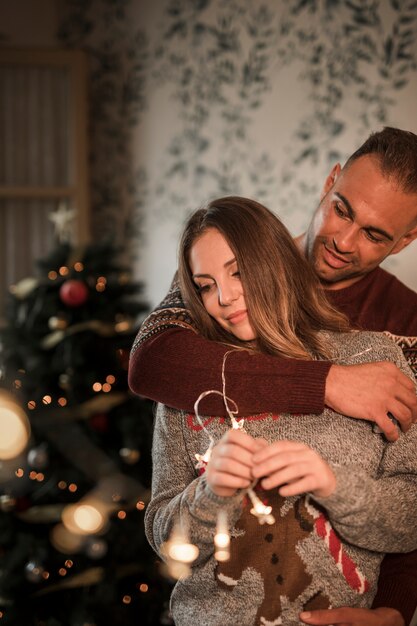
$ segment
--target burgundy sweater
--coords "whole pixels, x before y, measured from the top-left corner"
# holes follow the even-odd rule
[[[134,341],[129,368],[129,385],[135,393],[175,408],[193,411],[195,399],[206,389],[221,389],[220,373],[224,354],[230,348],[202,338],[185,325],[164,329],[148,337],[141,337],[142,341]],[[288,413],[321,413],[324,409],[325,382],[331,363],[325,362],[292,360],[263,355],[255,355],[244,352],[233,352],[227,359],[227,395],[238,400],[239,414],[243,416],[268,411]],[[396,335],[417,336],[417,294],[408,288],[392,275],[378,267],[352,286],[344,289],[327,291],[328,299],[350,319],[352,326],[373,331],[388,331]],[[386,556],[382,564],[377,595],[373,607],[389,606],[399,610],[408,625],[417,604],[417,551],[407,554]],[[226,415],[222,399],[213,393],[200,403],[201,414]]]

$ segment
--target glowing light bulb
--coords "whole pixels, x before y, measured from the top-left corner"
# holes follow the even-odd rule
[[[178,523],[174,528],[171,536],[166,545],[166,551],[168,558],[178,562],[188,564],[193,562],[197,557],[199,553],[198,547],[188,541],[188,534]]]
[[[85,502],[65,507],[62,514],[62,520],[65,527],[72,533],[79,535],[95,534],[101,531],[105,525],[106,521],[105,517],[96,504],[85,501]]]
[[[198,547],[194,545],[189,543],[175,543],[169,547],[168,553],[171,558],[177,561],[185,563],[190,563],[194,561],[197,557],[199,552]]]
[[[230,556],[230,537],[228,529],[227,514],[225,510],[220,510],[217,518],[216,533],[214,539],[215,550],[214,555],[217,561],[223,562],[229,560]]]
[[[89,533],[97,532],[102,528],[104,520],[102,515],[97,509],[90,505],[80,505],[75,509],[74,514],[74,520],[77,525],[81,531]]]
[[[1,393],[0,398],[0,460],[6,460],[14,458],[20,454],[26,448],[30,435],[30,428],[28,420],[22,408],[14,401],[13,397],[6,393]]]

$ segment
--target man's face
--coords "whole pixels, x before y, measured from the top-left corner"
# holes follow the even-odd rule
[[[327,179],[322,192],[321,201],[308,228],[303,244],[305,253],[325,287],[329,289],[340,289],[351,285],[380,264],[388,255],[397,253],[417,237],[417,229],[415,222],[417,215],[417,194],[407,194],[400,190],[394,181],[386,178],[380,171],[374,157],[366,155],[356,160],[348,167],[342,170],[339,165],[335,166]]]

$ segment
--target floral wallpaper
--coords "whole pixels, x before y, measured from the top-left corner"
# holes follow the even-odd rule
[[[60,0],[61,10],[60,41],[65,45],[88,50],[91,70],[91,151],[95,229],[98,235],[115,234],[129,251],[137,272],[146,279],[151,302],[163,296],[175,267],[175,253],[178,234],[188,212],[215,196],[237,193],[257,198],[279,214],[294,234],[301,232],[317,202],[326,175],[335,162],[344,160],[371,131],[390,124],[417,132],[415,105],[417,98],[417,2],[413,0],[159,0]],[[417,289],[417,279],[408,264],[402,271],[409,284]]]

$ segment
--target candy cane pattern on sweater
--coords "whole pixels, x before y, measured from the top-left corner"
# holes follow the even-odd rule
[[[314,525],[315,531],[320,538],[323,539],[327,547],[339,570],[350,587],[359,594],[363,594],[369,591],[370,585],[363,574],[351,558],[345,552],[341,542],[324,512],[317,510],[311,503],[307,496],[305,504],[308,510],[315,520]]]

